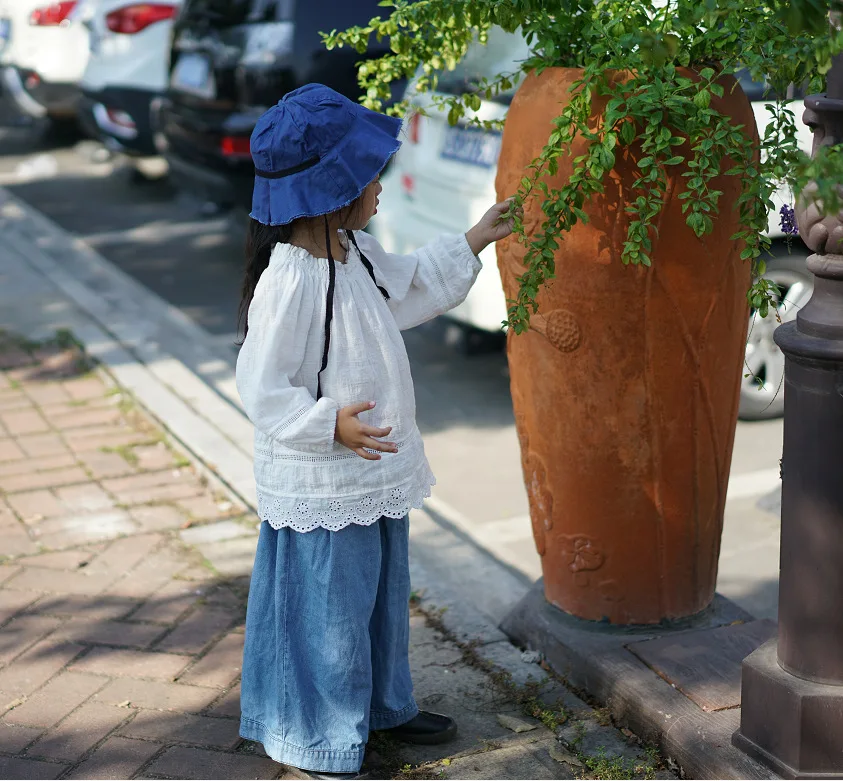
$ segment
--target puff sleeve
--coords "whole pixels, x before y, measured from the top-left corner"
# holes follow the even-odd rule
[[[328,452],[333,448],[338,406],[334,400],[324,397],[317,401],[308,386],[316,387],[316,378],[319,370],[318,349],[309,343],[315,333],[307,326],[322,315],[320,307],[326,298],[317,280],[292,266],[265,270],[258,284],[248,312],[249,330],[237,359],[236,383],[245,411],[255,427],[266,435],[290,448],[314,452]]]
[[[371,235],[363,232],[354,232],[360,251],[372,262],[378,283],[384,286],[390,295],[389,305],[401,330],[412,328],[452,309],[464,301],[482,266],[470,248],[464,234],[444,234],[409,255],[388,254]]]

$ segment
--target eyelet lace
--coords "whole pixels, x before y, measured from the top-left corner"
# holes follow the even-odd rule
[[[308,532],[318,528],[337,531],[353,524],[368,526],[375,523],[382,517],[403,518],[413,509],[421,508],[425,499],[431,495],[431,489],[436,480],[427,468],[421,478],[397,487],[369,493],[361,497],[344,500],[320,500],[302,501],[297,498],[281,497],[258,491],[258,512],[261,519],[277,530],[288,527],[298,532]]]

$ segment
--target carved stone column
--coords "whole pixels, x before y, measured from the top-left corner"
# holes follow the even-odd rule
[[[800,232],[813,253],[806,263],[816,279],[813,296],[795,320],[778,328],[774,337],[786,356],[784,443],[782,467],[782,515],[778,639],[768,642],[743,661],[741,726],[733,739],[734,744],[787,778],[843,778],[843,212],[826,217],[812,200],[813,186],[798,199],[797,216]],[[837,56],[827,79],[827,94],[806,97],[804,120],[814,131],[814,148],[843,142],[843,58]]]

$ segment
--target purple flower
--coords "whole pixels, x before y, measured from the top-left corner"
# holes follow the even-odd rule
[[[784,204],[780,210],[780,226],[783,233],[788,236],[798,235],[799,231],[796,221],[794,209],[789,204]]]

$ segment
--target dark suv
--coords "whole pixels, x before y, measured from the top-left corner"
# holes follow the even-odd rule
[[[362,56],[347,48],[327,51],[318,33],[365,23],[378,13],[378,0],[186,0],[174,28],[170,67],[170,83],[165,97],[155,109],[156,143],[169,162],[171,174],[178,185],[222,206],[249,206],[254,179],[248,140],[258,117],[290,91],[309,82],[320,82],[355,100],[361,95],[356,78],[356,64]],[[375,57],[385,52],[388,42],[383,42],[381,51],[371,51],[366,57]],[[396,85],[395,94],[401,96],[403,85]]]

